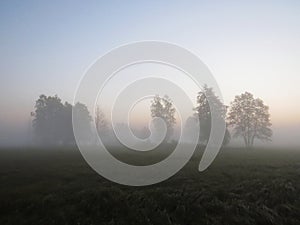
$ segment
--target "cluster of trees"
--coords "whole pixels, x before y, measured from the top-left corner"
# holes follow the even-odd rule
[[[37,144],[50,145],[66,145],[75,144],[75,140],[73,132],[72,119],[72,110],[76,111],[76,116],[78,116],[84,125],[83,125],[88,131],[92,118],[87,108],[84,104],[80,103],[75,104],[74,106],[68,103],[69,102],[62,103],[61,99],[57,96],[50,96],[40,95],[38,99],[35,104],[35,111],[30,114],[34,117],[33,121],[34,135],[35,141]]]
[[[240,95],[236,96],[229,106],[225,106],[219,98],[210,87],[204,86],[197,96],[197,104],[195,108],[193,118],[197,117],[200,123],[199,126],[200,131],[199,142],[205,145],[210,137],[211,127],[211,116],[210,103],[226,123],[226,130],[223,142],[223,145],[229,144],[231,137],[240,137],[244,140],[246,147],[252,147],[254,143],[255,139],[264,140],[270,140],[272,134],[269,110],[262,100],[254,97],[251,93],[246,92]],[[33,125],[36,143],[50,145],[66,145],[75,144],[72,123],[72,110],[77,119],[81,120],[83,132],[89,134],[92,118],[86,106],[81,103],[77,103],[73,106],[67,102],[63,103],[58,96],[50,96],[40,95],[35,105],[35,112],[32,113],[33,118]],[[151,103],[150,109],[152,117],[160,117],[165,121],[167,128],[166,136],[164,140],[167,142],[171,140],[176,122],[175,115],[176,111],[171,100],[168,96],[161,97],[156,95]],[[105,118],[104,113],[97,107],[94,120],[96,125],[97,130],[101,137],[107,137],[107,139],[114,140],[108,123]],[[149,132],[144,127],[143,134],[144,138],[148,136]]]
[[[197,104],[194,109],[195,113],[194,116],[198,117],[200,132],[199,142],[204,145],[207,143],[210,136],[211,128],[211,116],[210,103],[218,113],[217,113],[226,124],[226,129],[223,144],[224,146],[230,142],[231,138],[230,129],[232,132],[232,137],[242,137],[246,147],[253,147],[255,139],[270,141],[272,134],[269,109],[260,98],[256,98],[250,93],[246,92],[236,96],[229,106],[224,105],[219,98],[214,92],[213,89],[205,85],[202,90],[197,94]],[[171,101],[167,96],[162,98],[156,95],[151,105],[151,113],[152,117],[160,117],[164,119],[168,128],[168,138],[173,134],[173,127],[176,122],[174,115],[175,111]]]

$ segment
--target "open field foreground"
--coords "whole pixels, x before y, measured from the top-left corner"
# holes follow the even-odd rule
[[[204,172],[200,173],[196,170],[199,162],[199,156],[195,156],[180,172],[168,180],[159,184],[146,187],[131,187],[115,184],[103,178],[94,172],[83,159],[78,150],[51,150],[37,149],[29,150],[25,149],[19,150],[0,150],[0,225],[18,224],[38,225],[67,224],[73,225],[130,224],[134,225],[203,224],[230,225],[239,224],[282,225],[300,225],[300,151],[280,149],[256,149],[252,150],[238,149],[222,149],[214,163]]]

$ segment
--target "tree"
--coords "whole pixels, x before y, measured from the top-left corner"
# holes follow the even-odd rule
[[[72,120],[72,112],[73,106],[67,102],[63,104],[61,100],[58,96],[50,96],[40,95],[35,105],[35,112],[31,114],[34,117],[33,124],[35,139],[38,144],[49,145],[64,145],[75,144],[75,140],[73,131]],[[89,126],[91,118],[87,109],[86,106],[78,102],[74,107],[75,111],[79,111],[77,115],[84,125],[83,125],[87,130]]]
[[[229,125],[233,127],[234,137],[242,137],[245,143],[245,147],[253,147],[254,141],[256,139],[270,141],[272,134],[269,110],[268,106],[264,105],[263,101],[258,98],[254,99],[253,95],[248,92],[244,92],[246,93],[236,96],[234,100],[231,104],[227,119]]]
[[[70,145],[75,144],[75,140],[73,132],[72,115],[72,110],[73,106],[67,102],[65,102],[63,109],[63,114],[62,112],[61,118],[60,131],[62,140],[62,144],[66,145]],[[57,128],[58,130],[58,127]]]
[[[97,106],[95,114],[95,120],[97,132],[102,135],[103,135],[107,134],[108,128],[104,113],[100,110],[99,106]]]
[[[151,115],[153,118],[158,117],[159,117],[165,121],[167,129],[167,133],[165,139],[164,139],[167,143],[175,130],[173,128],[176,123],[175,114],[176,111],[171,100],[168,96],[161,97],[157,95],[158,96],[155,96],[151,103]]]
[[[56,96],[50,96],[40,95],[39,99],[36,102],[35,106],[35,110],[33,124],[35,136],[38,143],[42,143],[48,145],[58,144],[62,141],[61,134],[62,130],[60,129],[62,120],[63,109],[64,105],[62,104],[61,99]]]
[[[86,144],[88,143],[92,135],[91,125],[92,117],[91,117],[89,112],[87,106],[79,102],[77,102],[73,107],[73,119],[77,121],[78,126],[80,127],[79,135],[81,138],[80,142],[81,141]]]
[[[195,107],[195,116],[197,116],[199,120],[200,124],[200,135],[199,139],[200,143],[206,144],[208,141],[210,136],[211,128],[211,111],[210,107],[214,107],[217,113],[217,115],[220,115],[220,119],[224,121],[226,116],[227,108],[215,94],[213,90],[213,88],[211,88],[204,84],[203,89],[203,90],[198,93],[197,100],[197,107]],[[228,130],[226,127],[225,135],[223,141],[223,145],[224,145],[228,144],[231,138]]]

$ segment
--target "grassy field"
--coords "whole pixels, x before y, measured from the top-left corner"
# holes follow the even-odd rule
[[[25,224],[36,225],[65,224],[75,225],[128,224],[136,225],[201,224],[231,225],[236,224],[249,225],[258,224],[265,225],[269,224],[286,225],[300,224],[300,151],[280,149],[255,149],[251,150],[239,149],[223,149],[209,169],[199,174],[197,170],[200,154],[196,154],[188,164],[177,174],[165,182],[146,187],[131,187],[115,184],[101,177],[90,168],[82,158],[78,150],[61,149],[63,150],[26,149],[12,150],[0,150],[0,224]]]

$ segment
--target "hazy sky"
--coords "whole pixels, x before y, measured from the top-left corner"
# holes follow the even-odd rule
[[[300,1],[294,1],[131,1],[129,2],[121,1],[0,1],[0,70],[1,78],[0,87],[1,91],[0,102],[0,143],[15,142],[16,137],[21,137],[28,127],[29,112],[33,110],[34,101],[42,93],[49,95],[57,94],[63,99],[71,102],[78,83],[87,67],[97,58],[113,48],[129,42],[144,40],[161,40],[177,44],[192,51],[210,68],[220,86],[226,105],[238,94],[248,91],[263,99],[270,108],[274,132],[274,140],[300,146],[300,90],[299,86],[300,80]]]

